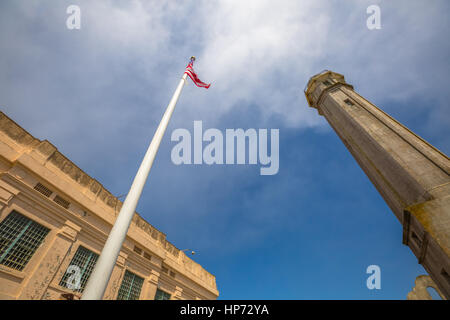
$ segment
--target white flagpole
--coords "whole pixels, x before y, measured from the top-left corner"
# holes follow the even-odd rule
[[[110,278],[118,256],[135,212],[136,207],[152,165],[164,134],[187,77],[184,73],[173,96],[169,103],[167,108],[157,129],[137,173],[127,196],[107,240],[93,271],[88,281],[81,299],[84,300],[101,300],[103,296]]]

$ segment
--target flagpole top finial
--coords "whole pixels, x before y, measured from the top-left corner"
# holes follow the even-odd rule
[[[191,60],[195,61],[196,59],[196,57],[195,56],[191,56],[190,60]]]

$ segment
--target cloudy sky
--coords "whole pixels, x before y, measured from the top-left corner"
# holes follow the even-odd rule
[[[448,39],[450,2],[443,0],[411,0],[211,1],[171,1],[107,0],[99,1],[1,0],[0,8],[0,109],[36,137],[49,140],[65,155],[117,196],[126,193],[166,106],[191,55],[198,57],[195,67],[202,80],[213,83],[209,90],[197,88],[190,81],[184,90],[162,143],[137,211],[161,231],[180,249],[191,248],[197,251],[196,260],[216,277],[221,299],[404,299],[413,286],[415,277],[425,272],[408,248],[402,245],[402,226],[325,120],[306,104],[303,88],[311,76],[325,69],[342,73],[358,92],[448,155],[450,148],[449,74],[450,48]],[[202,120],[204,129],[251,128],[280,129],[280,169],[276,176],[260,176],[258,165],[174,165],[169,155],[175,143],[170,140],[170,133],[179,127],[193,131],[193,120]],[[368,290],[366,268],[372,264],[381,266],[382,290]],[[72,4],[81,7],[81,30],[70,30],[66,27],[67,7]],[[381,7],[381,30],[368,30],[366,8],[373,3]]]

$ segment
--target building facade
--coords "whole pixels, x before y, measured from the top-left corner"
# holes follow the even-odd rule
[[[98,182],[85,173],[63,155],[49,141],[36,139],[0,111],[0,299],[79,299],[121,207],[122,203]],[[216,299],[219,295],[214,276],[188,257],[168,241],[165,234],[156,229],[136,213],[134,217],[103,298],[111,300],[118,299],[139,299],[143,300],[164,299]]]
[[[448,157],[354,91],[352,86],[347,83],[342,75],[329,71],[324,71],[310,79],[305,90],[305,95],[310,106],[317,109],[319,114],[323,115],[374,185],[403,226],[403,243],[410,248],[446,298],[450,297],[450,161]]]

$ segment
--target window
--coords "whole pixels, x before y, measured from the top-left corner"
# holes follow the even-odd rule
[[[117,300],[138,300],[139,298],[144,279],[131,272],[127,270],[126,271],[120,287],[118,294]]]
[[[441,270],[441,274],[448,283],[450,284],[450,277],[448,273],[443,269]]]
[[[415,232],[412,232],[412,238],[418,246],[420,249],[422,245],[422,241],[419,238]]]
[[[352,106],[355,104],[349,99],[345,99],[344,101],[347,105]]]
[[[51,190],[40,183],[37,183],[35,187],[33,188],[36,190],[47,197],[49,197],[53,192]]]
[[[159,289],[157,289],[155,296],[155,300],[170,300],[171,295],[170,294],[163,291]]]
[[[151,260],[151,255],[144,251],[144,257],[149,260]]]
[[[134,252],[135,252],[140,255],[142,254],[142,249],[138,248],[140,247],[134,246]]]
[[[53,201],[60,205],[61,206],[67,209],[69,208],[70,204],[70,202],[64,199],[57,195],[56,195]]]
[[[323,84],[327,86],[331,85],[331,84],[328,80],[324,80],[326,81],[323,81]]]
[[[72,287],[74,291],[83,292],[83,291],[96,263],[99,256],[95,253],[81,246],[79,246],[59,284],[61,286],[72,289]],[[73,281],[73,276],[79,277],[79,282]],[[80,273],[77,275],[77,271]]]
[[[50,230],[39,224],[31,220],[15,211],[12,211],[0,224],[0,264],[17,270],[22,271],[37,249],[39,247]]]

